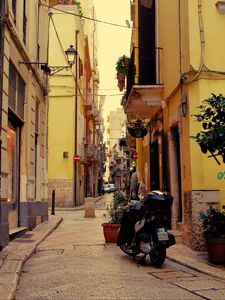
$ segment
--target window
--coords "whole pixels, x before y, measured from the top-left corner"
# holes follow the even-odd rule
[[[12,0],[12,10],[14,18],[14,22],[16,25],[16,12],[17,0]]]
[[[39,124],[39,102],[37,98],[36,102],[35,115],[35,130],[36,134],[38,134]]]
[[[81,59],[79,57],[79,68],[78,66],[79,70],[79,79],[82,75],[83,77],[83,64]]]
[[[26,45],[27,26],[27,22],[26,13],[26,0],[23,0],[23,40]]]
[[[25,84],[23,80],[11,62],[9,64],[9,88],[8,92],[9,100],[8,104],[11,109],[21,118],[23,119],[24,117],[24,110],[25,90]]]
[[[10,121],[9,122],[7,130],[7,145],[8,165],[8,177],[7,175],[8,181],[8,201],[11,202],[17,202],[19,193],[18,192],[18,181],[19,175],[18,177],[19,163],[19,127],[14,124]]]
[[[37,60],[39,63],[40,59],[40,45],[38,43],[37,48]]]

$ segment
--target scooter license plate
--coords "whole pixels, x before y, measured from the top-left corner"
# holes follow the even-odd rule
[[[168,241],[169,239],[168,233],[166,229],[167,228],[156,228],[156,230],[159,242],[160,241]]]

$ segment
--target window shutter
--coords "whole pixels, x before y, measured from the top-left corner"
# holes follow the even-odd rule
[[[9,99],[9,107],[13,109],[15,112],[16,104],[16,71],[13,65],[10,62],[9,67],[9,89],[8,93]]]

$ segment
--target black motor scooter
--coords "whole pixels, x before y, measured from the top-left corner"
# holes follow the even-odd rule
[[[175,240],[174,236],[168,233],[168,229],[170,226],[170,212],[173,200],[173,197],[160,191],[152,191],[144,197],[143,201],[134,201],[125,208],[123,212],[122,221],[117,242],[118,245],[124,253],[131,256],[135,256],[141,253],[144,253],[144,258],[149,255],[152,263],[155,267],[159,267],[164,263],[166,256],[166,248],[167,248],[175,244]]]

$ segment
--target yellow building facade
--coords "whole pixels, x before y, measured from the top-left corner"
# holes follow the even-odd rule
[[[47,186],[47,108],[47,77],[39,67],[38,61],[47,61],[48,32],[43,29],[48,27],[48,1],[43,0],[39,1],[34,0],[21,3],[17,1],[1,1],[1,69],[1,121],[1,188],[0,211],[0,247],[4,247],[15,234],[27,228],[32,229],[40,222],[48,219]]]
[[[202,128],[192,115],[198,112],[197,108],[203,100],[210,97],[212,93],[216,94],[223,93],[225,86],[225,60],[223,55],[225,46],[225,38],[223,34],[225,22],[225,16],[219,9],[219,1],[184,0],[180,1],[173,0],[169,1],[160,0],[156,1],[149,1],[135,0],[131,5],[132,18],[134,27],[132,40],[133,48],[133,63],[137,67],[136,75],[131,76],[132,60],[128,76],[128,95],[124,108],[130,121],[141,118],[148,128],[148,133],[143,139],[136,139],[138,152],[142,153],[139,157],[138,166],[140,177],[144,179],[149,187],[148,191],[154,189],[168,190],[174,197],[174,201],[172,209],[172,228],[177,230],[182,234],[184,244],[198,250],[204,248],[204,243],[201,237],[200,231],[199,212],[213,205],[223,208],[225,204],[224,167],[223,162],[220,166],[214,159],[202,154],[199,146],[191,137],[197,133]],[[149,60],[143,63],[144,55],[149,55]],[[144,65],[148,65],[148,70],[144,69]],[[144,52],[145,47],[151,49]]]
[[[86,196],[94,196],[98,181],[97,166],[92,165],[87,176],[87,168],[89,168],[87,159],[88,155],[96,154],[93,160],[97,158],[95,121],[98,113],[95,96],[98,84],[96,59],[97,55],[97,43],[95,25],[93,22],[81,19],[83,10],[87,16],[93,17],[94,9],[92,1],[80,1],[80,5],[72,1],[66,1],[62,6],[58,0],[55,6],[51,10],[50,24],[49,57],[49,65],[54,66],[64,66],[68,65],[64,51],[71,45],[76,49],[77,53],[74,65],[70,68],[57,71],[50,76],[49,83],[49,98],[48,165],[49,195],[49,201],[51,201],[52,193],[55,190],[56,205],[62,207],[70,207],[79,205],[83,203]],[[90,195],[86,194],[87,189],[90,190]],[[90,139],[87,143],[87,141],[90,134]]]

